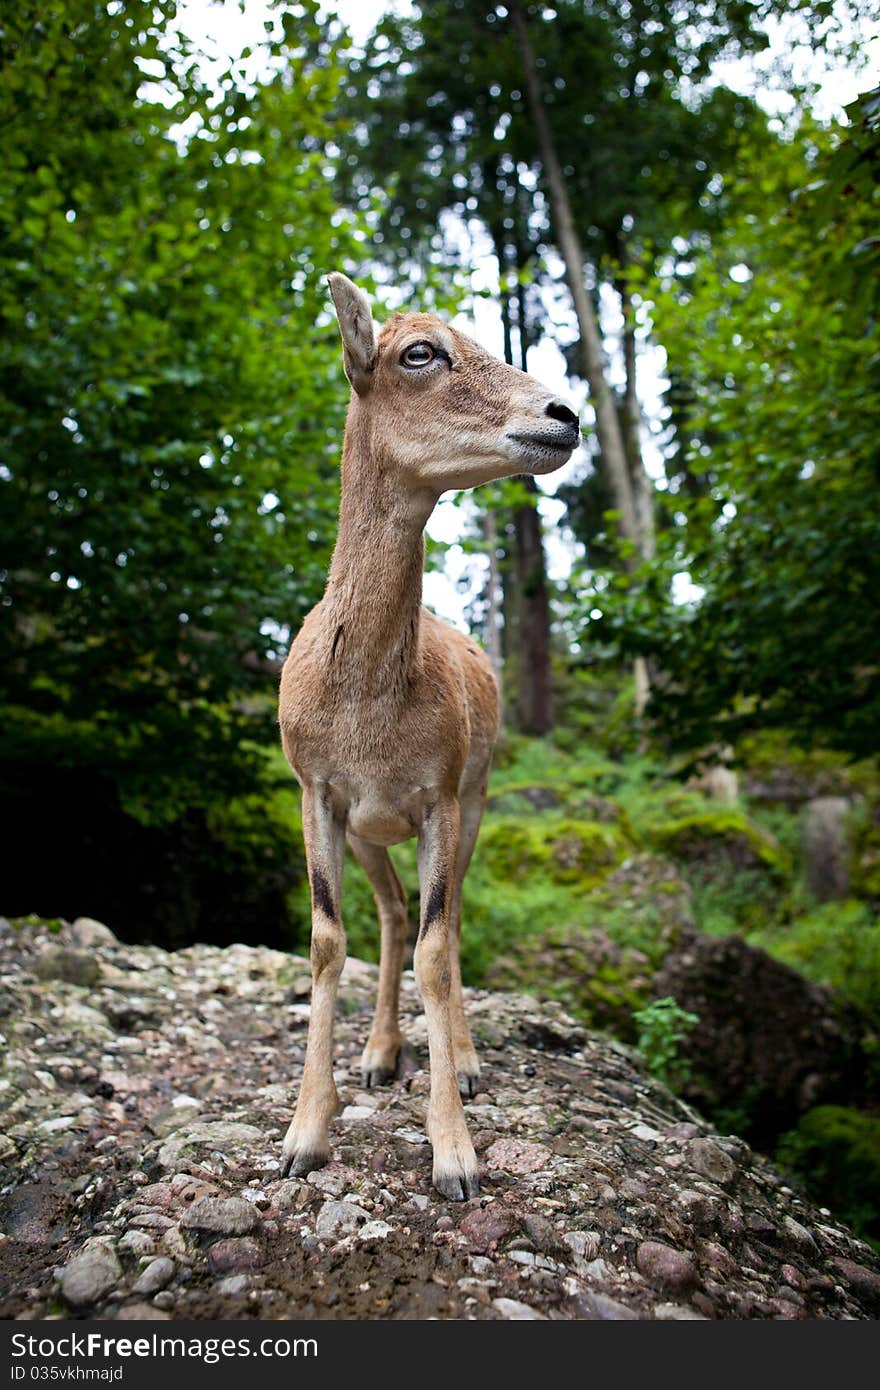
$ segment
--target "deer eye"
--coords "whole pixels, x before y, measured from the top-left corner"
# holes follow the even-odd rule
[[[403,352],[399,360],[402,366],[413,368],[419,368],[429,365],[435,358],[437,354],[431,344],[427,342],[419,342],[410,345]]]

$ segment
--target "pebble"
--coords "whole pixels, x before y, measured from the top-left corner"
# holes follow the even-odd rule
[[[685,1320],[707,1320],[704,1315],[692,1308],[685,1305],[670,1303],[661,1303],[654,1308],[654,1319],[659,1320],[668,1320],[672,1321]]]
[[[574,1302],[575,1316],[587,1320],[605,1320],[609,1321],[626,1320],[638,1320],[639,1314],[630,1307],[607,1295],[592,1290],[576,1295]]]
[[[215,1287],[218,1294],[226,1296],[240,1296],[246,1293],[252,1286],[252,1279],[246,1274],[240,1273],[227,1276],[217,1282]]]
[[[215,1271],[230,1272],[258,1268],[265,1263],[266,1256],[263,1246],[252,1237],[234,1237],[218,1241],[209,1248],[208,1257],[211,1266]]]
[[[207,1196],[200,1198],[181,1215],[180,1222],[181,1229],[229,1235],[244,1235],[252,1232],[260,1225],[261,1217],[253,1204],[239,1197],[221,1198]]]
[[[711,1138],[699,1137],[691,1139],[687,1144],[685,1151],[687,1159],[694,1170],[718,1185],[728,1187],[733,1183],[737,1175],[737,1166],[733,1159],[716,1143]]]
[[[132,1292],[139,1294],[148,1295],[156,1293],[166,1285],[175,1274],[175,1263],[168,1257],[159,1257],[152,1260],[146,1267],[132,1286]]]
[[[504,1297],[492,1299],[492,1305],[501,1315],[504,1319],[513,1320],[547,1320],[546,1315],[531,1306],[519,1301]]]
[[[170,1320],[170,1313],[152,1304],[141,1302],[124,1304],[116,1313],[115,1320],[131,1320],[135,1321],[150,1320]]]
[[[41,952],[34,964],[34,971],[38,978],[44,981],[57,980],[83,987],[95,986],[100,977],[100,965],[95,956],[89,952],[67,947],[50,947]]]
[[[121,1236],[118,1248],[136,1256],[142,1256],[152,1254],[155,1249],[155,1241],[144,1231],[136,1229],[129,1229]]]
[[[579,1260],[588,1262],[594,1260],[598,1254],[600,1243],[599,1236],[593,1232],[570,1231],[565,1233],[562,1238],[564,1244],[568,1246]]]
[[[479,1208],[467,1213],[462,1220],[459,1228],[461,1235],[465,1237],[469,1249],[478,1254],[483,1254],[497,1247],[499,1242],[517,1230],[518,1222],[514,1213],[495,1202],[484,1208]]]
[[[123,1272],[111,1240],[105,1237],[98,1237],[88,1240],[80,1252],[72,1257],[61,1273],[61,1293],[67,1303],[73,1308],[85,1308],[93,1305],[118,1284],[122,1277]]]
[[[379,1239],[384,1240],[392,1233],[393,1227],[388,1223],[379,1219],[374,1219],[366,1222],[357,1232],[358,1240],[365,1241],[372,1239]]]
[[[551,1158],[551,1151],[542,1145],[528,1141],[512,1138],[502,1138],[494,1142],[486,1152],[486,1164],[489,1169],[495,1171],[504,1171],[516,1174],[527,1175],[541,1170],[547,1166]]]
[[[690,1254],[673,1249],[658,1242],[648,1241],[640,1243],[636,1255],[636,1264],[639,1271],[649,1282],[664,1288],[685,1291],[694,1287],[697,1282],[697,1272],[693,1258]]]
[[[319,1238],[330,1238],[353,1231],[362,1222],[369,1221],[369,1213],[362,1207],[351,1202],[331,1200],[324,1203],[317,1217],[315,1232]]]
[[[845,1281],[857,1289],[859,1293],[869,1301],[870,1305],[880,1309],[880,1273],[852,1260],[838,1257],[831,1260],[831,1264]]]

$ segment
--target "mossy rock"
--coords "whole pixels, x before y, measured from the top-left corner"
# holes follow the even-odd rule
[[[688,864],[714,866],[721,861],[738,870],[763,870],[782,880],[791,873],[791,864],[788,854],[775,838],[738,811],[726,807],[690,814],[663,824],[653,825],[646,833],[646,838],[652,846]]]
[[[851,879],[853,895],[880,906],[880,803],[866,807],[861,813],[854,828],[854,839]]]
[[[481,867],[486,869],[495,879],[507,882],[520,882],[532,874],[543,869],[549,857],[549,852],[540,835],[534,828],[512,817],[489,821],[482,827],[477,845],[476,856]]]
[[[880,1248],[880,1119],[849,1107],[825,1105],[815,1107],[802,1116],[796,1128],[782,1137],[776,1155],[778,1165],[798,1177],[814,1199],[831,1208],[860,1234]]]
[[[577,820],[565,820],[545,832],[544,843],[548,852],[547,867],[552,879],[559,884],[581,883],[586,887],[592,886],[609,873],[624,857],[627,846],[621,832],[612,826]]]
[[[539,811],[558,810],[564,802],[567,789],[562,785],[556,784],[522,783],[508,785],[492,793],[487,800],[487,811],[508,816]]]
[[[843,754],[827,748],[816,747],[808,749],[795,747],[782,730],[765,730],[757,734],[741,739],[736,749],[736,765],[742,772],[743,790],[751,799],[794,809],[817,797],[832,796],[870,795],[880,787],[880,767],[876,758],[854,763]]]
[[[487,983],[492,987],[518,990],[559,1001],[573,1016],[590,1027],[604,1030],[625,1041],[635,1042],[633,1011],[643,1005],[650,996],[653,969],[647,956],[635,947],[620,945],[599,927],[590,929],[564,928],[545,936],[516,943],[495,960],[487,972]]]

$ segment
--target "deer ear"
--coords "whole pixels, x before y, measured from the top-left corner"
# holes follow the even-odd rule
[[[366,296],[356,285],[343,274],[334,271],[327,278],[336,311],[342,339],[345,373],[355,391],[361,396],[369,390],[376,359],[375,331],[370,306]]]

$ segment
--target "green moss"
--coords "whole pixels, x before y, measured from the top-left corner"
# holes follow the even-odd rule
[[[530,825],[511,817],[490,820],[483,826],[478,842],[477,854],[479,862],[493,877],[504,882],[519,882],[543,869],[549,858],[549,851],[539,831]]]
[[[857,762],[849,761],[844,754],[822,747],[801,748],[793,744],[784,730],[765,730],[739,740],[736,752],[737,765],[747,774],[747,781],[762,782],[779,788],[781,800],[802,800],[821,795],[846,795],[855,792],[868,797],[880,788],[880,764],[876,757]]]
[[[880,906],[880,803],[875,801],[862,804],[851,817],[852,855],[851,869],[852,887],[854,895]]]
[[[579,883],[584,887],[593,885],[623,859],[627,846],[621,832],[613,826],[585,821],[565,820],[544,832],[544,845],[548,852],[547,867],[551,877],[556,883]]]
[[[14,930],[19,931],[36,928],[42,928],[52,935],[58,935],[63,931],[64,923],[60,919],[43,917],[37,914],[32,913],[21,917],[10,919],[10,924]]]
[[[782,878],[791,873],[790,858],[776,839],[737,810],[720,807],[688,814],[664,824],[649,827],[644,834],[649,844],[676,858],[695,863],[721,855],[732,859],[738,868],[762,867]]]
[[[846,1107],[820,1106],[807,1111],[795,1129],[783,1136],[776,1153],[776,1163],[801,1181],[814,1199],[829,1207],[858,1233],[880,1248],[880,1119]]]
[[[750,942],[819,983],[830,986],[858,1007],[880,1021],[880,919],[865,903],[849,900],[819,905],[780,926],[771,927],[750,937]]]
[[[575,1017],[590,1027],[607,1031],[626,1041],[635,1041],[634,1011],[648,1000],[652,975],[646,956],[636,948],[615,943],[601,928],[587,929],[562,927],[511,942],[505,952],[492,961],[487,971],[487,981],[491,986],[513,989],[557,1000]]]

